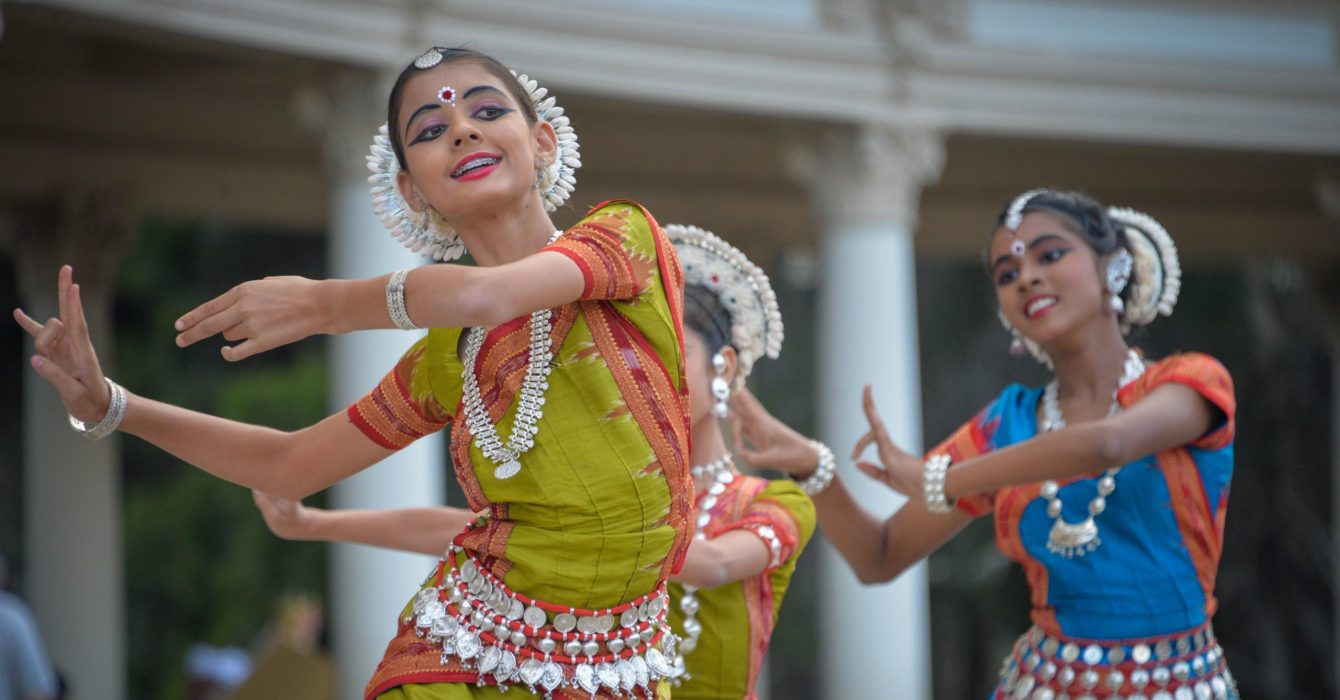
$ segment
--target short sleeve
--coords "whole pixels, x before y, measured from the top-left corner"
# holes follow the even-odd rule
[[[597,207],[545,249],[565,255],[579,267],[585,280],[580,300],[623,300],[637,297],[649,291],[658,280],[658,258],[664,248],[656,238],[665,238],[641,208],[628,202],[614,201]]]
[[[1199,353],[1186,353],[1172,356],[1153,364],[1141,379],[1126,390],[1120,398],[1124,405],[1130,405],[1149,393],[1159,386],[1170,383],[1182,384],[1194,390],[1221,413],[1221,420],[1198,439],[1190,443],[1190,447],[1209,450],[1220,449],[1232,443],[1235,433],[1235,418],[1236,400],[1231,376],[1225,367],[1213,357]]]
[[[770,559],[764,574],[769,574],[797,556],[812,536],[815,526],[815,511],[812,501],[793,482],[778,480],[769,483],[748,505],[740,518],[719,530],[714,536],[737,530],[749,531],[761,539],[770,552]]]
[[[945,440],[933,449],[926,453],[926,458],[938,454],[947,454],[951,460],[950,469],[955,464],[991,451],[993,447],[991,438],[995,428],[1000,422],[994,411],[996,404],[993,403],[961,426]],[[959,497],[955,504],[957,508],[975,517],[980,517],[993,511],[995,507],[995,492],[983,492],[983,493]]]
[[[431,389],[425,357],[428,350],[428,339],[424,338],[412,346],[372,391],[351,405],[346,412],[349,419],[366,437],[378,445],[391,450],[400,450],[420,438],[443,429],[451,420],[451,416],[437,401]]]

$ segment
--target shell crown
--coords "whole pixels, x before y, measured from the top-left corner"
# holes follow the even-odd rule
[[[691,225],[668,224],[662,228],[674,245],[684,271],[686,284],[703,286],[715,294],[730,316],[731,342],[737,353],[736,386],[743,385],[755,362],[762,357],[776,358],[780,353],[785,333],[777,298],[768,276],[741,251],[710,231]]]
[[[440,261],[452,261],[462,256],[467,251],[459,236],[439,213],[430,206],[419,212],[410,207],[397,183],[397,175],[401,169],[390,138],[388,126],[385,122],[374,136],[367,159],[374,212],[387,230],[412,251]],[[536,181],[546,211],[554,211],[568,200],[575,188],[576,182],[575,172],[581,165],[579,141],[569,119],[548,90],[526,75],[513,71],[513,75],[530,99],[538,119],[549,123],[557,137],[558,149],[552,162],[546,162]],[[415,68],[426,69],[439,64],[443,56],[435,49],[431,49],[414,60]]]

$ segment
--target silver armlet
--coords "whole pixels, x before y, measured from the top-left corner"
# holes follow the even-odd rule
[[[106,414],[100,422],[91,427],[87,427],[85,423],[76,418],[72,414],[68,415],[70,425],[74,430],[90,440],[97,441],[117,430],[124,419],[126,413],[128,402],[125,390],[109,378],[103,377],[109,389],[109,404]]]
[[[410,269],[402,269],[391,274],[386,287],[386,301],[389,316],[395,326],[403,331],[416,330],[420,328],[412,320],[407,311],[405,303],[405,285]]]
[[[818,453],[818,466],[813,474],[799,483],[800,488],[808,495],[812,497],[825,490],[832,483],[836,470],[835,458],[831,449],[822,443],[811,439],[810,444]]]
[[[931,456],[925,463],[923,475],[923,494],[927,509],[930,513],[943,514],[952,512],[954,506],[945,497],[945,476],[952,459],[946,454],[937,454]]]

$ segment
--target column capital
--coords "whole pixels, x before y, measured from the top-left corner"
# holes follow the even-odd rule
[[[944,164],[944,143],[941,135],[931,130],[916,128],[897,128],[866,125],[852,129],[833,130],[796,150],[792,163],[793,171],[809,183],[819,216],[838,225],[861,225],[880,223],[915,229],[921,188],[937,181]]]
[[[307,84],[294,93],[293,109],[298,122],[318,133],[322,139],[327,177],[334,183],[353,179],[361,180],[367,178],[366,155],[378,128],[386,121],[387,96],[398,72],[350,69],[337,72],[325,79]]]

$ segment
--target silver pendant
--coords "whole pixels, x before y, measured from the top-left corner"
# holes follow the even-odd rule
[[[1066,558],[1082,557],[1086,554],[1095,550],[1101,545],[1098,529],[1092,515],[1079,523],[1068,523],[1058,516],[1054,521],[1048,537],[1047,548],[1053,553]]]
[[[499,480],[505,480],[510,478],[519,473],[521,469],[521,465],[517,459],[512,459],[505,463],[496,467],[494,473],[495,478]]]

